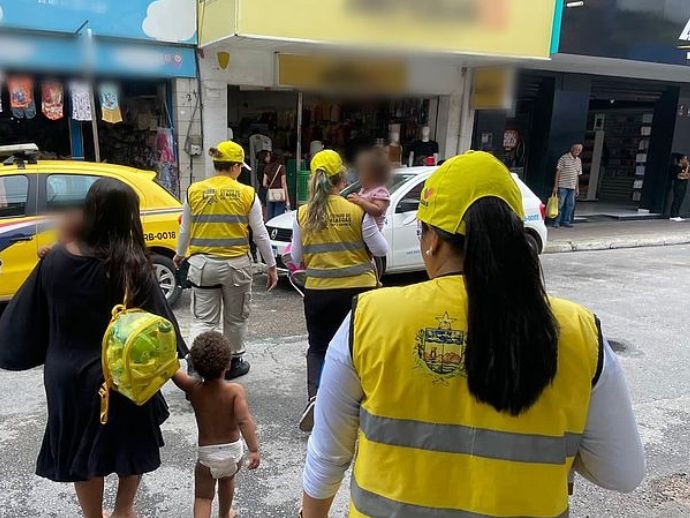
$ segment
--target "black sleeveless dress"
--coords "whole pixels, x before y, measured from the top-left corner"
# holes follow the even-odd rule
[[[160,464],[159,448],[164,446],[160,426],[169,416],[167,405],[160,392],[141,408],[116,392],[111,392],[109,422],[104,426],[99,423],[100,407],[99,388],[103,381],[101,362],[101,341],[110,320],[112,307],[121,301],[107,290],[105,266],[97,259],[72,255],[63,247],[58,246],[39,264],[8,306],[0,319],[0,369],[25,370],[44,364],[44,381],[48,411],[48,420],[41,450],[37,462],[36,475],[58,482],[75,482],[115,474],[122,476],[139,475],[156,470]],[[187,349],[174,316],[152,273],[146,299],[135,305],[173,321],[177,332],[180,357],[186,355]]]

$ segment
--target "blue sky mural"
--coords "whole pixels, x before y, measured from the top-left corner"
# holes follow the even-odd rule
[[[196,40],[196,0],[0,0],[0,27],[65,32],[74,32],[87,20],[95,35],[150,40],[172,43],[194,44]]]

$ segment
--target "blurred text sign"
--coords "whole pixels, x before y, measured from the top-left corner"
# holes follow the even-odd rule
[[[513,102],[513,95],[515,84],[515,70],[504,67],[487,67],[473,69],[473,81],[471,101],[471,107],[476,110],[508,110],[512,108]]]
[[[296,0],[285,1],[264,0],[216,0],[216,4],[209,4],[205,10],[224,10],[223,19],[207,14],[201,18],[201,45],[208,44],[232,37],[251,39],[285,41],[413,52],[456,53],[545,59],[549,58],[555,10],[558,0]],[[227,11],[233,9],[235,16]]]
[[[406,64],[397,60],[361,59],[350,59],[321,56],[307,56],[287,54],[278,54],[278,86],[298,88],[305,90],[317,90],[326,88],[330,91],[358,91],[383,94],[397,94],[406,91],[408,85]]]

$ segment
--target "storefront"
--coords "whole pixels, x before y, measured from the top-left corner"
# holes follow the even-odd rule
[[[576,142],[584,145],[578,214],[635,218],[663,214],[667,211],[670,182],[668,171],[672,153],[687,153],[690,148],[690,134],[687,130],[685,102],[690,81],[687,33],[690,26],[690,3],[669,0],[653,3],[628,0],[602,0],[564,8],[562,29],[552,62],[526,65],[516,81],[514,101],[508,110],[477,111],[473,144],[480,146],[484,140],[494,143],[493,150],[544,199],[552,190],[557,160]]]
[[[204,99],[204,148],[227,136],[229,130],[246,148],[251,160],[256,160],[257,145],[280,151],[298,169],[320,145],[340,150],[350,160],[358,148],[376,145],[389,146],[394,161],[404,166],[433,163],[469,148],[473,115],[469,103],[468,66],[490,57],[548,59],[554,18],[555,0],[539,0],[534,12],[526,12],[516,0],[502,0],[500,10],[486,2],[464,2],[463,8],[445,1],[429,2],[424,10],[412,9],[408,3],[389,2],[374,9],[367,2],[336,0],[323,12],[314,9],[312,2],[221,1],[200,3],[200,67]],[[338,20],[337,32],[327,20]]]
[[[0,81],[0,144],[35,142],[45,158],[103,161],[157,171],[161,183],[177,194],[180,190],[179,159],[175,123],[177,117],[173,94],[178,79],[196,77],[195,49],[196,35],[194,2],[190,2],[191,23],[172,23],[174,15],[164,8],[165,1],[137,0],[133,2],[101,2],[98,10],[86,3],[80,6],[30,0],[19,0],[5,7],[0,25],[7,30],[0,37],[0,68],[4,71]]]

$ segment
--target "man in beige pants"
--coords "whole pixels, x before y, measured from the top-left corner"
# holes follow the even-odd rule
[[[246,330],[250,309],[253,272],[249,251],[249,229],[251,228],[254,240],[268,268],[267,290],[272,290],[277,284],[276,262],[271,249],[269,237],[263,221],[261,205],[252,187],[241,184],[237,179],[245,165],[243,148],[232,141],[226,141],[211,149],[216,175],[191,185],[185,200],[176,256],[174,261],[178,266],[187,255],[189,266],[188,280],[193,285],[191,309],[194,320],[190,329],[190,344],[202,332],[217,330],[223,316],[223,333],[229,340],[233,349],[233,358],[225,379],[233,379],[248,373],[250,366],[244,359]]]

